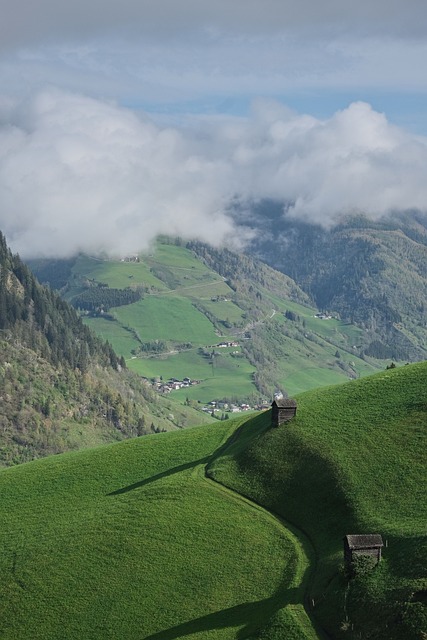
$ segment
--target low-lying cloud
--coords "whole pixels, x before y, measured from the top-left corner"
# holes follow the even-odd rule
[[[231,200],[238,198],[246,202],[270,197],[288,204],[292,215],[329,226],[341,214],[360,211],[372,216],[380,216],[388,212],[413,208],[427,210],[427,141],[390,124],[385,117],[364,103],[354,103],[325,121],[293,113],[281,104],[270,101],[257,101],[249,118],[200,117],[177,127],[160,126],[147,117],[109,103],[52,89],[41,93],[24,104],[0,103],[0,227],[15,250],[25,257],[72,255],[78,251],[122,254],[146,249],[157,235],[163,233],[190,238],[196,237],[214,244],[244,242],[227,213]]]

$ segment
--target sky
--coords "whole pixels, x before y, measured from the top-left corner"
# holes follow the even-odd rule
[[[340,0],[242,0],[207,2],[200,0],[76,0],[66,4],[51,0],[0,0],[0,227],[13,249],[24,257],[73,255],[76,251],[127,253],[148,248],[158,233],[169,233],[242,247],[252,231],[234,228],[229,204],[237,199],[244,205],[268,197],[288,203],[289,214],[329,226],[343,213],[363,212],[375,218],[394,210],[427,209],[427,112],[425,108],[427,95],[427,3],[423,0],[361,0],[357,3]]]

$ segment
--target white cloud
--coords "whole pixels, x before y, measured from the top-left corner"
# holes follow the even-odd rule
[[[425,139],[415,137],[390,124],[385,117],[364,103],[354,103],[325,121],[294,113],[276,101],[257,101],[249,118],[203,117],[180,129],[156,125],[146,117],[109,103],[52,89],[41,93],[25,104],[0,104],[0,204],[0,226],[14,249],[25,255],[70,255],[78,251],[123,253],[146,248],[158,233],[169,233],[219,243],[236,238],[232,221],[226,214],[229,202],[235,195],[243,200],[274,198],[293,203],[293,214],[328,225],[340,214],[359,210],[375,217],[396,209],[427,208],[427,145]]]
[[[123,109],[80,96],[51,91],[38,96],[25,110],[20,109],[22,123],[20,127],[3,126],[0,136],[0,224],[15,248],[24,254],[71,254],[78,250],[120,252],[146,248],[156,234],[163,233],[202,236],[218,243],[229,231],[232,225],[220,211],[225,193],[217,186],[224,183],[221,162],[212,164],[207,157],[197,157],[190,144],[177,129],[161,129]]]

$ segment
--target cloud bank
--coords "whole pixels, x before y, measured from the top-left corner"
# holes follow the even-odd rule
[[[410,134],[390,124],[382,113],[375,112],[367,103],[354,103],[325,121],[294,113],[279,103],[271,101],[256,101],[249,118],[217,117],[200,117],[178,127],[162,127],[145,116],[100,100],[52,89],[40,93],[25,103],[0,103],[0,226],[14,250],[25,256],[68,256],[78,252],[122,254],[146,249],[159,233],[199,238],[215,244],[243,241],[227,212],[233,198],[248,202],[265,198],[274,198],[291,204],[290,214],[329,226],[340,214],[361,211],[373,217],[392,211],[413,208],[427,210],[427,140]]]

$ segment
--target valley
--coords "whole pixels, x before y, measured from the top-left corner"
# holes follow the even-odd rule
[[[2,529],[0,533],[0,635],[7,640],[71,638],[75,637],[172,640],[182,637],[265,640],[330,638],[340,639],[421,640],[427,630],[425,544],[426,362],[404,365],[374,360],[364,355],[365,333],[331,313],[316,310],[292,280],[247,257],[201,245],[185,245],[161,241],[162,264],[152,255],[111,260],[81,256],[61,269],[62,295],[78,302],[81,316],[53,291],[38,284],[27,267],[0,242],[0,294],[2,407],[0,449],[2,467],[0,475]],[[380,535],[385,542],[381,563],[343,565],[343,536],[358,533]],[[254,414],[257,398],[280,392],[287,375],[293,378],[297,414],[288,422],[274,428],[268,401]],[[254,404],[233,397],[240,384],[249,384]],[[116,353],[111,346],[117,327],[119,340],[126,334],[128,352]],[[155,309],[145,336],[145,301]],[[175,381],[177,389],[159,394],[161,386]],[[89,330],[90,323],[106,332],[102,339]],[[222,385],[223,402],[203,399],[218,396]],[[127,364],[152,370],[129,371]],[[334,377],[339,372],[341,384],[330,385]],[[213,298],[204,285],[218,289]],[[127,280],[136,280],[135,288],[124,286]],[[235,418],[233,407],[246,408]],[[297,394],[297,381],[305,391]]]
[[[310,388],[332,384],[372,373],[383,365],[373,358],[362,358],[363,332],[355,326],[335,318],[323,319],[317,317],[318,311],[292,280],[247,257],[193,243],[187,246],[165,238],[159,241],[151,255],[140,255],[132,258],[104,259],[79,256],[74,262],[62,286],[63,297],[81,310],[85,324],[110,343],[125,359],[128,367],[154,384],[174,378],[181,380],[186,377],[200,383],[172,392],[180,402],[203,404],[213,401],[247,402],[252,406],[268,401],[275,391],[291,395]],[[109,307],[106,303],[108,291],[139,292],[140,300]],[[31,264],[40,278],[49,280],[49,268]],[[218,346],[227,342],[236,346]]]

